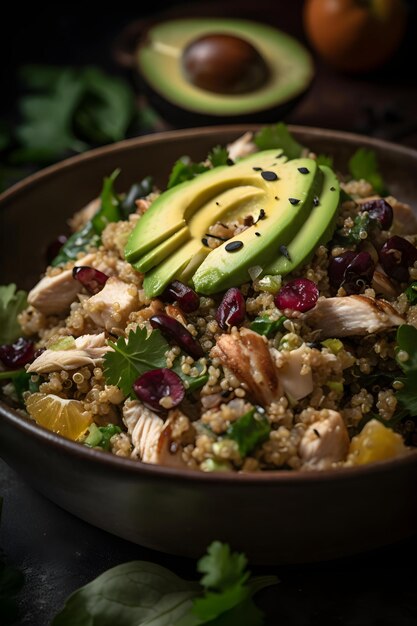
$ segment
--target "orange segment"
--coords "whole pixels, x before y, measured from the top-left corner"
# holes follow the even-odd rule
[[[80,401],[70,399],[64,399],[52,394],[34,393],[27,398],[26,405],[27,411],[34,420],[40,425],[51,431],[74,441],[78,439],[86,430],[92,421],[90,414],[84,410],[83,405]]]
[[[360,465],[385,460],[406,454],[407,449],[401,436],[385,426],[377,420],[373,419],[365,425],[360,434],[354,437],[351,442],[348,460],[355,465]]]

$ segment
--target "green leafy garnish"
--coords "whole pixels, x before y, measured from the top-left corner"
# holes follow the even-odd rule
[[[417,304],[417,281],[414,281],[414,282],[410,284],[408,288],[405,291],[408,301],[411,305]]]
[[[361,213],[355,217],[353,226],[349,230],[345,235],[340,231],[336,231],[336,238],[342,241],[347,245],[352,244],[357,244],[367,237],[360,236],[364,233],[368,233],[374,226],[379,226],[379,222],[375,219],[372,219],[367,212],[363,212],[365,213]]]
[[[281,122],[274,125],[269,125],[264,127],[255,134],[254,141],[257,146],[260,150],[276,149],[281,150],[289,159],[293,159],[301,157],[304,147],[296,141],[289,131],[285,123]]]
[[[256,318],[250,325],[250,329],[259,334],[269,337],[278,332],[283,326],[283,323],[287,320],[286,316],[282,315],[278,320],[272,320],[267,316],[261,316]]]
[[[117,566],[109,570],[70,596],[63,609],[52,622],[52,626],[72,626],[76,624],[94,624],[98,626],[109,626],[116,623],[125,626],[197,626],[205,624],[212,626],[263,626],[263,616],[251,598],[260,590],[279,581],[275,576],[251,577],[246,569],[247,561],[243,554],[232,553],[228,545],[215,541],[209,547],[206,556],[199,560],[197,567],[203,576],[200,584],[182,579],[169,570],[158,565],[142,561],[135,561]]]
[[[100,208],[91,220],[95,231],[99,236],[110,222],[115,222],[120,220],[120,214],[119,207],[120,201],[114,189],[114,182],[120,173],[120,169],[116,169],[110,176],[104,179],[103,187],[100,198]]]
[[[254,408],[233,422],[227,431],[227,436],[231,439],[237,442],[240,454],[243,458],[254,449],[259,444],[267,440],[271,429],[270,425],[265,415],[258,410]]]
[[[191,161],[190,157],[186,156],[183,156],[178,159],[174,165],[168,180],[167,189],[170,189],[186,181],[191,180],[200,174],[209,170],[210,168],[203,163],[195,163]]]
[[[152,192],[153,186],[153,181],[152,177],[148,176],[138,183],[134,183],[126,194],[121,200],[119,206],[120,215],[121,219],[126,220],[128,219],[129,215],[135,212],[137,208],[136,204],[136,200],[146,197]]]
[[[317,165],[326,166],[332,168],[333,168],[333,164],[334,162],[333,157],[324,154],[321,154],[317,155],[316,160]]]
[[[359,148],[350,159],[348,166],[353,179],[358,180],[364,179],[371,184],[376,192],[381,195],[387,195],[388,191],[387,190],[381,174],[379,170],[375,152],[373,150],[365,148]]]
[[[207,157],[213,167],[228,165],[228,149],[217,144],[210,152]]]
[[[18,315],[27,307],[27,293],[22,290],[16,290],[16,284],[14,284],[0,286],[0,344],[11,344],[20,337],[22,333],[21,328],[17,320]]]
[[[98,427],[95,423],[92,423],[89,428],[88,434],[86,438],[83,443],[89,447],[99,447],[106,451],[110,451],[110,439],[116,434],[121,433],[121,428],[114,424],[107,424],[106,426],[102,426]]]
[[[131,330],[127,339],[120,337],[116,343],[109,341],[109,345],[113,348],[114,352],[106,352],[104,359],[104,372],[107,384],[117,385],[126,396],[133,396],[132,386],[136,379],[142,374],[150,370],[161,368],[166,366],[165,354],[169,346],[158,329],[154,330],[148,334],[145,328],[138,327],[135,331]]]
[[[405,414],[408,414],[413,417],[417,416],[417,395],[416,391],[417,387],[417,330],[414,326],[408,325],[402,325],[398,328],[396,338],[397,342],[396,353],[397,362],[404,373],[405,377],[399,379],[404,386],[396,392],[396,397],[400,404]],[[408,355],[406,361],[402,358],[404,354]]]

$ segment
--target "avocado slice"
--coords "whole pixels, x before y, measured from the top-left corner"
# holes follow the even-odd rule
[[[207,231],[208,226],[230,210],[231,197],[226,201],[220,197],[222,193],[244,186],[251,186],[256,193],[268,189],[268,184],[260,175],[261,170],[268,170],[286,161],[285,155],[277,155],[277,150],[267,150],[247,157],[232,166],[219,166],[177,186],[161,194],[141,218],[130,236],[125,249],[125,258],[139,271],[146,271],[150,269],[153,257],[159,263],[162,259],[161,252],[165,244],[172,236],[173,242],[166,245],[169,253],[178,246],[178,237],[183,242],[196,234],[189,231],[189,219],[207,203],[212,203],[208,210],[212,218],[204,223],[198,236],[201,240]],[[232,192],[239,197],[239,192]],[[149,253],[146,259],[141,259]]]
[[[314,160],[306,158],[292,160],[276,168],[279,178],[272,182],[265,202],[265,218],[229,240],[211,252],[194,274],[192,281],[197,292],[208,295],[221,291],[248,281],[250,277],[248,273],[249,268],[258,265],[263,268],[275,257],[280,254],[280,246],[289,244],[308,218],[312,209],[314,197],[319,194],[322,187],[323,173]],[[230,252],[230,245],[233,241],[242,244],[234,252]]]
[[[287,247],[288,257],[282,255],[265,269],[265,274],[284,275],[289,273],[299,266],[306,263],[319,245],[326,243],[332,236],[340,199],[340,184],[334,172],[328,166],[320,166],[323,176],[323,183],[321,193],[316,197],[310,215],[307,220]]]
[[[306,90],[313,76],[313,65],[310,54],[298,41],[285,33],[268,25],[239,19],[215,18],[191,18],[172,20],[158,23],[149,29],[137,51],[138,69],[145,89],[153,104],[167,116],[173,119],[182,119],[185,126],[192,121],[210,119],[217,120],[221,119],[248,120],[254,117],[273,120]],[[255,48],[267,66],[268,79],[244,93],[218,93],[192,84],[184,70],[184,53],[195,40],[211,34],[231,35],[246,41]]]

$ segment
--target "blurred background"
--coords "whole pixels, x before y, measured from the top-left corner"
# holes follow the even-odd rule
[[[3,189],[16,180],[37,169],[75,153],[124,138],[174,127],[184,127],[225,121],[174,109],[151,108],[143,93],[149,94],[148,84],[141,78],[134,52],[140,41],[145,43],[150,26],[162,20],[183,17],[210,16],[240,18],[262,22],[292,36],[312,54],[314,66],[313,78],[288,105],[262,116],[256,111],[247,117],[251,121],[278,121],[352,131],[375,136],[417,147],[417,76],[411,65],[417,53],[417,3],[412,0],[312,0],[273,1],[183,2],[154,0],[135,9],[119,6],[112,10],[93,10],[92,5],[80,8],[68,3],[60,4],[59,11],[32,5],[23,10],[15,4],[8,7],[9,16],[0,43],[2,54],[2,96],[0,100],[0,184]],[[398,20],[399,5],[407,12]],[[233,123],[236,119],[230,115],[225,120]]]

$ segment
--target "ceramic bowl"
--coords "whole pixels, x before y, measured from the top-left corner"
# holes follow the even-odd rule
[[[292,563],[322,560],[355,553],[385,545],[413,534],[417,529],[417,451],[399,459],[335,471],[301,473],[282,471],[247,474],[208,474],[149,465],[89,449],[48,432],[0,402],[0,455],[32,486],[61,507],[96,526],[129,540],[160,551],[191,557],[201,555],[212,539],[230,542],[235,549],[244,550],[253,563]],[[168,132],[127,141],[87,153],[50,167],[16,185],[0,197],[2,244],[0,248],[1,283],[16,282],[21,288],[30,288],[38,279],[44,265],[44,252],[47,244],[62,232],[66,219],[99,193],[103,177],[119,167],[123,170],[117,183],[120,191],[150,172],[163,187],[173,162],[186,153],[194,159],[202,159],[212,146],[229,142],[248,130],[248,126],[230,126]],[[336,168],[346,172],[347,160],[358,146],[375,149],[386,181],[394,195],[417,206],[417,151],[369,138],[331,131],[293,127],[292,131],[300,142],[316,151],[333,155]]]

